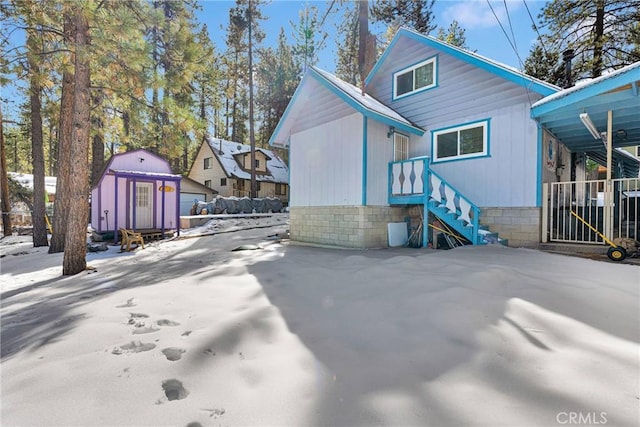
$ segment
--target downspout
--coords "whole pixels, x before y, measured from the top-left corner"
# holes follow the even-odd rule
[[[613,111],[609,109],[607,117],[607,144],[607,166],[605,190],[605,233],[606,237],[610,239],[613,237],[613,226],[614,218],[613,211],[614,207],[612,177],[612,160],[613,146],[612,148],[613,136],[612,132],[613,124]]]

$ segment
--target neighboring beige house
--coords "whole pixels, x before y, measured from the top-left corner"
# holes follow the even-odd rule
[[[220,196],[232,196],[241,197],[250,195],[251,179],[251,146],[216,138],[204,138],[188,174],[188,177],[218,192]],[[261,148],[256,148],[255,155],[255,166],[258,197],[277,197],[286,205],[288,201],[289,190],[288,186],[289,171],[285,162],[273,151]]]

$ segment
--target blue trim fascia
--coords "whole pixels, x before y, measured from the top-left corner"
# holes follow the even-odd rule
[[[362,143],[363,147],[362,178],[362,206],[367,206],[367,176],[368,154],[368,137],[367,133],[368,123],[368,118],[363,115],[363,132]]]
[[[422,136],[425,132],[424,130],[407,124],[369,109],[336,86],[330,82],[323,76],[312,68],[311,67],[309,73],[313,75],[321,84],[339,98],[357,111],[368,117],[385,124],[393,126],[415,135]]]
[[[431,130],[431,164],[438,164],[450,162],[461,161],[483,158],[487,158],[491,157],[491,118],[486,118],[455,125],[453,125],[437,129]],[[454,158],[450,158],[439,160],[434,158],[434,133],[476,124],[477,123],[486,123],[487,133],[486,150],[486,154],[470,155],[464,157],[456,156]]]
[[[526,75],[502,66],[453,46],[447,44],[436,39],[405,28],[401,28],[371,71],[369,75],[365,80],[365,84],[368,84],[380,67],[399,38],[404,36],[424,44],[491,73],[519,85],[532,90],[544,96],[550,95],[559,91],[561,89],[543,82]]]
[[[639,75],[633,76],[634,69],[638,75],[640,71],[636,68],[618,75],[590,85],[588,83],[585,87],[577,88],[572,88],[566,89],[568,94],[548,101],[531,109],[531,116],[535,118],[555,110],[610,91],[631,83],[640,78]],[[633,87],[631,91],[633,95]]]
[[[543,134],[544,132],[541,124],[537,122],[537,150],[536,159],[537,157],[536,166],[536,207],[542,207],[542,183],[543,179],[542,174],[543,150]]]
[[[309,69],[300,82],[289,103],[272,134],[268,142],[270,146],[278,145],[275,140],[283,125],[291,111],[294,107],[300,94],[303,90],[304,83],[309,79]]]
[[[414,63],[408,66],[398,70],[391,73],[392,85],[391,84],[392,92],[391,90],[392,101],[395,101],[410,97],[410,96],[422,93],[439,87],[439,61],[438,54],[429,57],[423,60]],[[418,89],[399,96],[394,96],[395,92],[396,82],[395,74],[401,73],[417,65],[423,63],[428,62],[432,59],[434,59],[434,83],[433,85]]]

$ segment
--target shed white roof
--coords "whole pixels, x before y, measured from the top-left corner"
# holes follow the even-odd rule
[[[227,175],[242,179],[251,179],[251,173],[243,169],[234,156],[251,152],[251,146],[230,141],[218,138],[207,138],[207,143],[219,161]],[[256,171],[256,180],[264,182],[284,183],[288,184],[289,172],[286,163],[273,151],[262,148],[256,148],[256,150],[261,152],[267,157],[267,174],[261,174]]]

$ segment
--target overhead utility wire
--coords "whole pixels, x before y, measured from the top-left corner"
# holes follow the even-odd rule
[[[538,36],[538,40],[545,55],[548,55],[543,39],[539,31],[534,19],[526,2],[526,0],[523,0],[523,2],[530,18],[533,28]]]
[[[513,40],[513,44],[517,52],[516,38],[514,33],[513,26],[511,21],[510,16],[508,9],[506,0],[503,0],[504,5],[508,21],[511,32],[512,40]]]
[[[510,45],[516,54],[520,63],[522,63],[516,48],[511,40],[508,35],[505,29],[494,10],[489,0],[486,0],[487,3],[495,18],[503,32]]]
[[[513,42],[511,41],[505,29],[494,10],[489,0],[486,0],[487,3],[495,18],[503,32],[510,45],[514,51],[519,62],[521,69],[524,69],[524,65],[522,60],[515,46],[515,37]],[[528,86],[525,86],[526,91],[528,100],[530,105],[532,104],[529,88]],[[506,9],[506,2],[505,7]],[[508,9],[507,14],[508,16]]]

